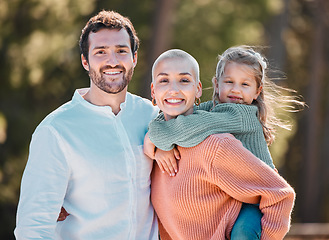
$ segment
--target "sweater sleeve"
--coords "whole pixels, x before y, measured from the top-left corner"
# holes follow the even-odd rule
[[[210,162],[209,167],[209,175],[212,182],[218,186],[231,197],[240,201],[253,204],[258,203],[263,215],[261,222],[262,224],[262,232],[261,239],[283,239],[285,235],[288,231],[290,226],[290,218],[294,203],[295,193],[292,187],[277,173],[258,159],[250,152],[242,146],[241,142],[236,139],[231,135],[227,134],[226,137],[215,135],[210,137],[210,142],[204,151],[207,155],[206,159]]]
[[[211,104],[208,102],[195,109],[193,114],[187,116],[179,115],[177,118],[165,121],[163,114],[161,114],[149,124],[149,137],[156,147],[166,151],[171,150],[176,145],[184,147],[192,147],[197,145],[210,135],[218,133],[246,134],[259,131],[259,121],[257,117],[257,106],[227,103],[217,105],[209,112]]]

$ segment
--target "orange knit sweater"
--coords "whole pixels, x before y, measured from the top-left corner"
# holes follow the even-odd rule
[[[241,142],[236,139],[230,134],[216,134],[210,136],[197,146],[189,148],[178,147],[181,157],[178,174],[174,177],[169,177],[168,174],[163,174],[155,163],[152,174],[151,191],[151,199],[158,217],[161,240],[171,239],[176,240],[187,240],[230,239],[230,233],[241,207],[242,202],[254,204],[258,203],[263,214],[262,221],[262,234],[261,239],[282,240],[289,229],[291,212],[294,204],[295,194],[294,190],[282,177],[242,146]]]

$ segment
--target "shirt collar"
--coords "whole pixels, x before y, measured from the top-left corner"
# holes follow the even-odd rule
[[[74,101],[78,102],[84,106],[92,109],[98,111],[110,111],[113,115],[112,108],[109,106],[98,106],[91,103],[87,101],[83,98],[83,95],[86,94],[89,89],[90,88],[79,88],[81,89],[76,89],[73,96],[72,101]],[[125,101],[120,104],[120,109],[121,109],[118,115],[125,109],[127,104],[126,103],[130,101],[130,95],[127,91]]]

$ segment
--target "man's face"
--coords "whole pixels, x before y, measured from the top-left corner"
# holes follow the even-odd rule
[[[90,32],[89,39],[89,62],[82,55],[82,63],[84,67],[89,73],[91,81],[91,85],[94,85],[103,91],[108,93],[115,94],[120,92],[126,88],[132,77],[134,68],[137,62],[137,53],[133,54],[130,45],[130,39],[127,32],[124,28],[120,30],[114,29],[102,29],[95,33]]]

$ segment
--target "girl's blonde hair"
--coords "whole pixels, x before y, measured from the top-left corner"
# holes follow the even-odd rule
[[[274,140],[276,127],[280,127],[286,129],[291,129],[291,125],[277,117],[275,111],[278,107],[287,111],[297,111],[305,106],[304,102],[298,100],[298,97],[294,95],[292,96],[288,94],[296,93],[296,91],[292,89],[282,87],[275,84],[267,75],[269,71],[268,66],[268,62],[266,58],[262,56],[259,52],[255,51],[252,47],[243,45],[229,48],[223,54],[218,57],[219,59],[217,64],[215,77],[213,79],[213,86],[214,90],[213,95],[213,99],[214,105],[220,103],[219,94],[216,90],[217,88],[215,84],[223,76],[226,64],[234,62],[235,63],[248,65],[253,70],[258,90],[261,86],[262,89],[257,99],[252,102],[252,104],[258,106],[258,117],[262,125],[265,138],[268,144],[271,144]],[[287,91],[288,95],[282,93]]]

